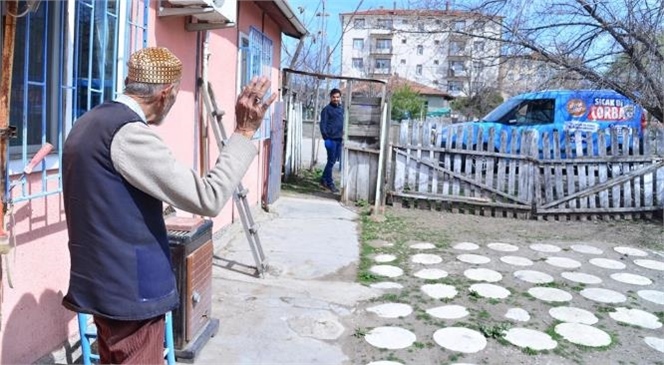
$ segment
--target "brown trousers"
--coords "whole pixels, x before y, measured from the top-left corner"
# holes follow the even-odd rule
[[[97,341],[101,364],[164,364],[164,315],[149,319],[137,321],[122,321],[94,316],[94,321],[97,328],[98,336]]]

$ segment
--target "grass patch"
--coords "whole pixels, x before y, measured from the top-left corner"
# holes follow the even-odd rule
[[[601,313],[610,313],[614,312],[614,309],[612,307],[602,306],[595,306],[595,308],[596,312]]]
[[[553,281],[555,282],[535,284],[537,285],[535,286],[541,287],[556,288],[560,289],[568,286],[566,285],[568,284],[564,283],[557,282]]]
[[[531,355],[531,356],[539,354],[537,353],[539,352],[529,347],[524,347],[526,348],[522,348],[522,352],[527,355]]]
[[[658,318],[660,322],[664,322],[664,311],[660,311],[658,312],[654,312],[653,314],[658,317]]]
[[[491,317],[490,313],[485,310],[483,310],[478,313],[478,317],[482,319],[487,319],[491,318]]]
[[[578,284],[576,285],[571,287],[570,289],[578,292],[583,291],[581,290],[585,289],[585,284]]]
[[[368,270],[375,264],[373,257],[376,253],[389,253],[397,256],[396,260],[389,264],[399,266],[399,263],[405,262],[412,253],[410,249],[405,246],[406,242],[414,240],[431,242],[438,247],[445,247],[450,243],[445,234],[426,226],[414,219],[398,217],[392,214],[386,214],[384,220],[380,221],[373,220],[367,208],[361,208],[360,217],[360,239],[362,244],[357,277],[358,283],[367,284],[379,281],[379,277]],[[386,247],[378,249],[369,245],[370,241],[381,240],[393,243],[393,247]],[[408,265],[404,269],[408,275]]]
[[[425,312],[418,312],[416,315],[416,319],[419,320],[426,321],[430,321],[432,318],[433,317],[429,314]]]
[[[448,359],[450,363],[454,363],[460,360],[461,356],[458,354],[451,354],[448,358]]]
[[[413,343],[413,347],[418,348],[416,349],[421,349],[425,348],[425,344],[421,342],[417,341]]]
[[[312,171],[306,169],[300,170],[299,176],[292,175],[288,180],[282,183],[281,187],[285,190],[301,193],[308,194],[321,191],[320,181],[323,173],[322,169],[316,168]]]
[[[497,324],[489,325],[485,325],[481,324],[479,327],[479,330],[486,338],[501,339],[505,336],[505,332],[511,327],[508,323],[499,323]]]
[[[392,293],[386,293],[379,297],[377,297],[370,300],[373,302],[398,302],[399,298],[398,294]]]
[[[522,294],[521,295],[531,301],[535,301],[537,299],[531,295],[531,294],[526,291],[524,291],[520,293]]]
[[[561,323],[563,323],[559,321],[554,321],[554,323],[547,328],[545,332],[547,334],[553,339],[558,342],[561,343],[559,342],[564,338],[556,332],[555,331],[555,326]]]
[[[405,361],[397,357],[394,353],[390,353],[387,357],[386,360],[388,361],[392,361],[401,363],[405,363]]]
[[[354,330],[353,336],[357,338],[363,338],[368,334],[369,330],[364,328],[359,327]]]

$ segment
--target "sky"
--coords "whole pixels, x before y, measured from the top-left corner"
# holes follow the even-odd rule
[[[332,49],[339,41],[342,33],[339,15],[341,13],[353,12],[357,9],[364,10],[377,9],[382,7],[390,9],[394,8],[396,2],[397,9],[407,9],[412,1],[406,0],[286,0],[300,20],[311,34],[317,34],[320,30],[327,34],[328,43]],[[339,43],[334,52],[332,70],[338,70],[341,44]],[[290,51],[294,52],[298,41],[285,37],[285,43]],[[326,18],[326,25],[322,27],[321,17],[315,15],[322,12],[324,3],[325,6],[325,13],[329,14]],[[361,1],[360,8],[357,7]],[[281,57],[283,61],[285,57]]]

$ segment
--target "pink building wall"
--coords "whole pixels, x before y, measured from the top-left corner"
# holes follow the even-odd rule
[[[61,300],[66,292],[69,275],[69,260],[66,225],[61,195],[54,195],[15,204],[11,233],[15,236],[16,249],[8,256],[13,288],[8,287],[7,264],[2,263],[1,297],[0,364],[31,363],[59,348],[68,338],[77,335],[77,325],[74,314],[61,306]],[[186,32],[183,18],[158,18],[156,14],[156,2],[152,2],[149,18],[150,32],[148,45],[166,46],[183,61],[183,76],[177,101],[163,125],[156,129],[178,160],[187,165],[198,169],[200,165],[199,142],[197,128],[195,95],[196,77],[196,32]],[[219,107],[225,111],[224,124],[229,133],[233,130],[238,54],[237,48],[238,30],[247,34],[252,24],[274,41],[272,81],[272,93],[278,92],[281,33],[277,25],[252,2],[239,1],[238,28],[234,28],[210,31],[210,48],[209,79],[213,85]],[[260,152],[242,181],[250,189],[249,202],[251,206],[259,205],[267,180],[268,141],[255,141]],[[230,200],[219,216],[214,218],[214,229],[218,230],[233,222],[234,208]],[[208,162],[213,165],[218,152],[214,138],[210,132]],[[41,177],[36,174],[29,179],[31,189],[41,189]]]

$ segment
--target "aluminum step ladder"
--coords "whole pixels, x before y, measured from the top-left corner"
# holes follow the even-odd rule
[[[234,191],[233,198],[235,203],[256,265],[255,269],[257,270],[259,276],[262,278],[267,269],[267,261],[265,256],[263,250],[258,233],[258,227],[254,220],[248,205],[247,198],[248,191],[240,182]],[[220,151],[228,138],[222,123],[222,119],[225,112],[218,109],[211,83],[204,84],[203,78],[199,78],[198,82],[206,109],[213,122],[210,125],[212,129]]]

